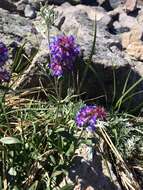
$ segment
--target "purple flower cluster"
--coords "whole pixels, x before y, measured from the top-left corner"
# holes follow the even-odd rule
[[[1,67],[0,68],[0,83],[5,82],[9,82],[10,78],[10,74],[5,68]]]
[[[68,36],[64,35],[60,35],[53,38],[50,44],[50,48],[51,62],[50,61],[49,67],[53,76],[59,77],[63,75],[64,73],[64,71],[70,71],[73,69],[74,63],[74,62],[76,58],[79,54],[80,52],[80,48],[78,44],[76,44],[75,39],[72,35]]]
[[[88,131],[95,131],[96,127],[96,125],[97,119],[102,120],[106,118],[106,113],[104,109],[104,108],[93,105],[89,106],[85,106],[80,109],[76,116],[76,123],[79,128],[80,126],[80,128],[85,126]]]
[[[3,67],[8,59],[8,50],[6,46],[3,42],[0,42],[0,83],[5,82],[9,82],[10,78],[10,75],[8,71]]]
[[[8,50],[3,42],[0,42],[0,67],[4,65],[8,58]]]

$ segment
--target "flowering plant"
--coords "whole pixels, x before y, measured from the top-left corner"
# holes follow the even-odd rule
[[[80,52],[80,48],[78,44],[76,44],[75,39],[76,38],[72,35],[67,36],[65,35],[60,35],[55,37],[51,40],[50,47],[50,53],[51,59],[49,65],[48,65],[51,71],[52,75],[58,77],[63,75],[65,71],[72,71],[74,67],[74,63],[76,58],[79,54]]]
[[[79,128],[83,127],[85,126],[88,131],[95,131],[96,127],[96,123],[98,119],[101,120],[105,119],[106,117],[106,113],[103,107],[99,107],[94,105],[89,105],[91,106],[85,106],[80,109],[76,116],[76,123]]]
[[[6,62],[8,59],[8,50],[6,46],[3,42],[0,42],[0,83],[5,82],[9,82],[10,78],[10,74],[9,73],[4,67],[6,63]]]

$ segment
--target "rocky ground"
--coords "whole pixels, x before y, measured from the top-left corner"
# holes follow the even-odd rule
[[[96,24],[96,47],[91,61],[94,63],[94,67],[100,79],[94,75],[91,71],[87,73],[87,79],[85,82],[82,90],[88,93],[87,94],[88,98],[92,98],[103,95],[105,91],[110,103],[113,91],[113,67],[115,71],[117,82],[117,91],[119,96],[124,83],[129,71],[131,71],[129,79],[129,85],[134,84],[139,78],[143,77],[143,1],[129,0],[68,0],[70,1],[62,0],[50,0],[49,3],[56,5],[56,10],[59,14],[59,19],[56,24],[62,23],[59,28],[62,30],[52,29],[52,35],[59,33],[63,31],[67,34],[73,34],[77,36],[77,39],[83,51],[83,60],[86,60],[90,54],[94,35],[94,29]],[[14,53],[17,48],[26,41],[25,52],[29,58],[34,52],[38,52],[32,63],[15,87],[15,89],[24,88],[37,85],[36,76],[40,69],[36,66],[36,63],[40,63],[47,60],[47,49],[45,48],[46,40],[43,32],[41,32],[41,28],[44,30],[38,15],[40,7],[40,2],[43,6],[48,0],[0,0],[0,39],[5,42],[12,51]],[[119,185],[116,182],[116,177],[114,184],[110,183],[108,177],[103,177],[103,173],[100,172],[97,179],[97,173],[92,179],[92,188],[88,187],[87,189],[102,189],[107,190],[116,189],[120,189]],[[87,184],[88,180],[86,174],[88,171],[93,177],[94,169],[89,168],[86,163],[80,161],[80,170],[84,164],[82,175],[81,177],[86,181],[82,182]],[[137,105],[142,101],[143,95],[139,94],[134,97],[132,101],[132,106]],[[143,81],[137,86],[136,90],[143,90]],[[97,154],[96,158],[100,162],[99,156]],[[98,164],[99,169],[102,163]],[[100,81],[102,81],[102,86],[100,82]],[[101,182],[102,179],[104,183]]]
[[[143,1],[127,0],[129,1],[117,0],[118,1],[110,0],[105,0],[91,1],[83,0],[80,2],[77,0],[70,0],[71,5],[63,0],[50,0],[50,4],[54,3],[57,7],[56,8],[60,15],[58,22],[62,24],[60,29],[66,33],[68,33],[76,35],[79,43],[84,51],[84,58],[87,58],[90,53],[93,41],[94,27],[95,22],[97,27],[96,45],[96,49],[93,56],[93,61],[96,70],[100,77],[100,81],[102,81],[102,88],[100,83],[91,72],[88,73],[88,78],[82,90],[88,92],[88,98],[91,98],[105,94],[106,90],[106,95],[109,102],[113,91],[113,66],[114,66],[117,78],[117,87],[117,91],[120,92],[129,71],[131,69],[131,74],[129,82],[131,85],[143,75],[143,26],[143,6],[142,8]],[[38,46],[42,49],[46,42],[39,29],[43,27],[39,19],[38,12],[40,8],[40,3],[43,4],[47,2],[46,0],[38,1],[40,0],[0,0],[0,37],[8,46],[14,49],[25,41],[27,41],[26,48],[26,52],[29,57],[34,52]],[[30,68],[28,72],[30,76],[28,81],[23,77],[16,87],[26,85],[31,86],[33,76],[35,72]],[[142,101],[142,95],[137,95],[133,100],[132,106],[136,105]],[[33,27],[38,30],[37,36],[33,35]],[[142,90],[143,83],[139,84],[136,90]],[[54,29],[53,34],[61,32]],[[46,56],[42,56],[40,51],[40,58]],[[37,55],[38,62],[40,61]],[[96,90],[90,90],[94,88]]]

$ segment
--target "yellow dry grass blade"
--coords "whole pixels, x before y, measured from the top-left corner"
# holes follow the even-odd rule
[[[103,138],[103,139],[108,145],[115,156],[116,159],[117,171],[121,179],[123,185],[126,189],[127,190],[140,190],[140,187],[136,180],[134,178],[131,172],[128,167],[124,161],[122,157],[114,145],[112,141],[104,128],[103,122],[102,124],[101,122],[98,126],[100,132]]]
[[[30,97],[29,96],[37,93],[41,91],[41,87],[33,87],[35,88],[31,88],[19,91],[18,94],[18,95],[7,94],[5,98],[6,98],[5,101],[6,105],[10,107],[15,107],[19,106],[18,107],[26,104],[31,102],[32,101],[36,102],[36,100],[29,99],[26,97]]]

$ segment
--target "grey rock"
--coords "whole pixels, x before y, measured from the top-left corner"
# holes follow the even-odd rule
[[[25,17],[32,19],[36,17],[36,13],[35,8],[28,4],[25,6],[24,13]]]
[[[99,5],[103,4],[106,0],[97,0],[99,4]]]
[[[10,14],[6,11],[2,9],[0,9],[0,21],[2,26],[3,24],[2,30],[0,32],[6,35],[10,35],[22,37],[22,38],[26,37],[31,30],[32,26],[32,23],[28,20],[16,14],[12,14],[12,15]]]
[[[109,28],[110,17],[106,21],[106,16],[104,16],[96,22],[97,29],[96,30],[96,38],[95,51],[93,54],[93,66],[95,73],[90,70],[88,71],[86,81],[85,79],[82,91],[87,93],[87,98],[93,98],[102,95],[106,93],[107,100],[111,103],[112,102],[113,92],[114,91],[113,86],[113,69],[115,70],[115,74],[118,80],[117,81],[116,98],[121,96],[120,92],[122,91],[125,81],[129,71],[131,70],[131,74],[129,80],[129,86],[133,85],[142,75],[143,68],[139,62],[132,60],[122,49],[121,40],[119,35],[114,35],[109,32]],[[87,9],[82,10],[77,8],[80,6],[73,7],[67,4],[65,6],[63,3],[63,16],[65,16],[65,21],[61,28],[65,33],[73,34],[77,36],[78,41],[84,53],[84,60],[86,60],[90,55],[93,42],[94,34],[93,29],[94,31],[94,19],[92,22],[88,14],[89,10]],[[141,94],[132,98],[132,106],[138,105],[142,101],[143,95]],[[129,28],[133,23],[136,23],[133,18],[128,25],[124,25],[125,19],[120,17],[120,21],[121,29],[128,26]],[[143,84],[142,82],[133,90],[137,91],[142,89]],[[57,8],[61,14],[61,7]],[[80,69],[84,71],[84,68]],[[128,17],[127,15],[124,16]]]
[[[142,76],[141,72],[143,69],[140,64],[140,69],[137,69],[139,64],[131,59],[122,49],[119,35],[113,35],[109,30],[110,16],[106,17],[106,12],[104,15],[102,10],[102,16],[99,16],[96,22],[96,41],[95,50],[92,57],[92,65],[94,72],[89,69],[81,91],[86,93],[83,98],[94,98],[100,96],[105,95],[108,101],[105,103],[111,103],[113,95],[113,68],[117,77],[116,98],[120,97],[125,81],[129,71],[132,70],[131,75],[129,79],[129,85],[132,85],[136,81]],[[72,34],[77,36],[77,40],[81,47],[83,54],[83,63],[88,59],[91,52],[94,37],[95,17],[91,13],[93,8],[89,8],[82,5],[72,6],[66,3],[56,8],[56,11],[58,11],[61,19],[64,17],[65,18],[61,27],[62,31],[67,34]],[[24,88],[35,85],[38,85],[38,81],[33,83],[33,79],[36,78],[35,73],[31,68],[30,70],[30,76],[31,80],[29,80],[29,75],[25,76],[17,88]],[[132,98],[132,106],[138,105],[141,100],[142,102],[142,96],[141,94]],[[39,28],[43,30],[40,19],[39,21],[35,23],[35,27],[39,25]],[[53,28],[51,32],[51,36],[60,33]],[[82,75],[85,68],[84,64],[81,64],[81,81],[82,79]],[[143,84],[137,86],[136,90],[140,90],[142,88]],[[99,8],[97,12],[95,8],[94,13],[99,14]],[[136,65],[136,69],[133,69],[133,65]],[[103,104],[104,98],[101,100]],[[38,59],[41,58],[41,54]],[[28,83],[28,85],[26,81],[30,82]],[[44,57],[47,55],[43,55]]]
[[[22,1],[21,3],[21,1],[16,4],[17,8],[17,12],[21,15],[23,16],[24,15],[24,11],[26,6],[26,3]]]
[[[113,24],[113,27],[117,30],[122,27],[120,23],[117,21],[116,20]]]
[[[16,14],[9,14],[9,12],[5,10],[1,9],[0,10],[0,38],[7,44],[5,45],[11,46],[14,48],[16,48],[22,45],[26,42],[27,42],[25,45],[25,49],[27,53],[27,57],[28,55],[30,57],[32,52],[35,50],[35,47],[38,47],[38,42],[34,39],[36,39],[32,33],[31,32],[33,28],[32,22],[29,20]]]
[[[137,19],[134,17],[130,16],[123,12],[123,14],[122,12],[119,16],[119,22],[122,27],[126,27],[131,28],[136,25],[138,24]]]
[[[110,6],[114,9],[121,5],[124,1],[125,0],[109,0]]]
[[[76,188],[79,189],[88,189],[89,186],[93,188],[94,189],[99,190],[103,189],[110,190],[121,190],[121,188],[117,181],[117,179],[111,168],[111,164],[109,163],[108,162],[109,169],[112,175],[113,182],[111,182],[109,174],[109,171],[107,171],[107,167],[106,167],[104,162],[101,157],[101,153],[97,152],[96,152],[93,157],[93,159],[89,161],[85,159],[84,159],[82,154],[79,156],[75,157],[74,161],[73,159],[73,164],[70,170],[69,175],[70,180],[76,183],[78,178],[78,183],[80,188]]]
[[[64,9],[63,16],[67,17],[66,18],[61,28],[65,33],[70,33],[76,35],[81,47],[84,51],[84,55],[85,57],[89,55],[91,50],[93,39],[94,35],[93,37],[94,22],[89,19],[87,12],[84,11],[86,10],[81,10],[80,8],[80,12],[77,5],[77,8],[76,8],[65,6],[63,4]],[[111,33],[107,32],[107,26],[106,26],[110,21],[110,17],[106,20],[106,16],[97,21],[97,31],[96,46],[98,47],[96,51],[97,52],[94,52],[96,58],[98,54],[99,56],[103,57],[101,58],[105,57],[104,51],[105,53],[106,51],[106,59],[111,59],[112,56],[112,61],[116,62],[119,61],[117,64],[117,65],[121,65],[121,63],[125,63],[125,62],[121,57],[123,56],[119,55],[119,57],[122,59],[118,60],[116,57],[116,55],[110,51],[109,46],[112,45],[113,42],[119,43],[119,38],[110,34]],[[60,7],[56,9],[59,10],[61,13],[61,9]],[[112,65],[110,60],[109,64]],[[123,53],[119,51],[119,53],[121,53],[122,54]],[[68,21],[71,20],[70,22]]]

